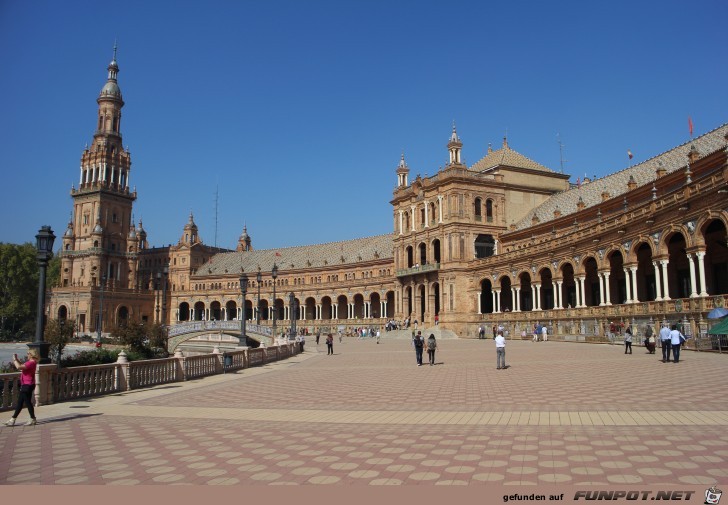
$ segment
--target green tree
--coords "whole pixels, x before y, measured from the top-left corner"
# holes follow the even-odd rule
[[[59,286],[60,276],[60,271],[61,263],[60,256],[57,252],[51,260],[50,260],[47,268],[46,279],[46,284],[48,288],[53,287]]]
[[[34,322],[36,313],[37,295],[39,276],[35,247],[29,243],[20,245],[4,243],[0,243],[0,338],[9,339],[28,336],[20,333],[32,334],[34,330]]]
[[[74,322],[68,320],[48,319],[44,332],[44,340],[50,344],[49,353],[56,363],[60,364],[63,351],[66,345],[70,343],[76,330]]]

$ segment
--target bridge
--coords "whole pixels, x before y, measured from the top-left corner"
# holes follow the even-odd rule
[[[211,320],[209,321],[192,321],[175,324],[168,327],[168,352],[174,352],[179,345],[186,341],[196,337],[213,333],[231,335],[239,338],[241,334],[240,321],[221,321]],[[273,343],[273,336],[271,327],[254,324],[246,322],[246,336],[250,339],[269,345]]]

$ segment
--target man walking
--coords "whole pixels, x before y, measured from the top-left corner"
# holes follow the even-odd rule
[[[499,370],[507,368],[505,362],[505,337],[500,333],[496,335],[495,340],[497,356],[497,369]]]
[[[672,345],[671,342],[670,330],[664,322],[660,331],[660,338],[662,350],[662,363],[670,362],[670,350]]]
[[[422,366],[424,342],[421,335],[421,331],[418,331],[416,337],[415,335],[414,344],[416,355],[417,366]]]

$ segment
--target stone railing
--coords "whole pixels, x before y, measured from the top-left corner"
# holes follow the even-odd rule
[[[221,321],[211,320],[205,321],[194,321],[177,323],[169,326],[168,331],[168,335],[170,338],[178,335],[205,331],[209,331],[213,332],[221,330],[231,330],[239,332],[241,321],[235,320]],[[246,322],[246,332],[269,336],[273,335],[271,327]]]
[[[248,348],[222,353],[217,349],[212,353],[186,357],[179,351],[174,357],[158,359],[129,362],[124,352],[120,353],[116,363],[65,368],[59,369],[56,364],[39,365],[36,374],[36,385],[35,395],[36,405],[44,405],[86,397],[97,396],[193,379],[239,370],[288,358],[300,352],[297,343],[286,343],[263,348]],[[5,374],[0,374],[0,411],[11,410],[16,403],[19,389],[20,372]]]
[[[439,270],[441,264],[437,263],[430,263],[405,269],[396,270],[396,276],[398,277],[412,275]]]

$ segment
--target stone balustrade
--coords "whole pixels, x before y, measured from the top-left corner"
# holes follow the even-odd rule
[[[116,363],[65,368],[58,368],[57,364],[39,365],[36,372],[36,383],[35,398],[37,406],[87,397],[97,396],[204,377],[261,365],[294,356],[300,352],[297,343],[284,343],[279,345],[257,348],[245,348],[230,352],[221,353],[217,347],[212,353],[185,357],[180,351],[174,357],[130,362],[122,350]],[[0,374],[0,411],[12,410],[17,400],[19,388],[20,372]]]

